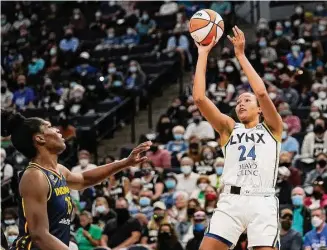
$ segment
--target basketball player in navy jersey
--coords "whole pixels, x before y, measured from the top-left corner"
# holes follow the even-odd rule
[[[134,148],[129,157],[119,161],[101,166],[95,169],[79,173],[72,173],[66,168],[58,163],[58,157],[65,149],[65,145],[64,140],[58,129],[52,126],[49,122],[39,118],[26,118],[18,113],[14,114],[1,110],[1,132],[2,136],[6,136],[11,135],[11,139],[15,148],[23,154],[31,161],[20,177],[19,190],[19,236],[13,244],[11,249],[28,250],[68,250],[70,234],[70,220],[73,207],[72,201],[70,195],[70,189],[75,189],[80,190],[96,184],[104,180],[113,174],[129,166],[140,163],[148,159],[139,155],[150,148],[151,142],[145,142]]]

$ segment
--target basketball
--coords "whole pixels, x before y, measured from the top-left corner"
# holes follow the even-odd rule
[[[197,42],[203,45],[207,45],[211,42],[213,37],[216,37],[216,41],[217,43],[223,34],[224,30],[224,22],[222,18],[219,14],[212,10],[208,9],[204,9],[195,13],[191,18],[189,24],[189,31],[193,39]]]

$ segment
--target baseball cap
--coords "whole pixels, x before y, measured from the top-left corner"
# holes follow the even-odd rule
[[[287,208],[286,208],[282,210],[281,213],[281,217],[283,217],[287,215],[293,216],[293,213],[291,209]]]
[[[156,202],[155,202],[153,206],[155,210],[157,208],[158,208],[162,210],[166,210],[166,206],[163,202],[159,201],[158,201]]]

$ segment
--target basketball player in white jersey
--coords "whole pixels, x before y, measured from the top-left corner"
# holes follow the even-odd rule
[[[197,45],[199,54],[194,81],[193,94],[194,101],[203,115],[219,133],[225,157],[225,163],[222,178],[223,185],[219,201],[207,229],[199,250],[226,250],[235,246],[241,234],[247,231],[248,247],[257,250],[271,250],[279,247],[279,235],[278,200],[275,196],[275,188],[282,130],[282,120],[268,94],[263,81],[256,72],[245,56],[245,38],[243,33],[236,25],[233,29],[234,37],[228,36],[229,40],[233,43],[235,54],[248,79],[254,93],[242,93],[237,100],[236,113],[241,123],[237,123],[230,117],[221,113],[218,109],[205,95],[205,76],[208,53],[214,45],[214,39],[209,46]],[[261,114],[264,118],[264,122],[260,122]]]

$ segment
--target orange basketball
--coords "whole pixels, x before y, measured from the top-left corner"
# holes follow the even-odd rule
[[[215,35],[217,43],[223,34],[224,30],[224,22],[222,18],[219,14],[212,10],[208,9],[204,9],[197,12],[191,17],[189,24],[189,31],[193,39],[197,42],[203,45],[209,45],[213,38]]]

